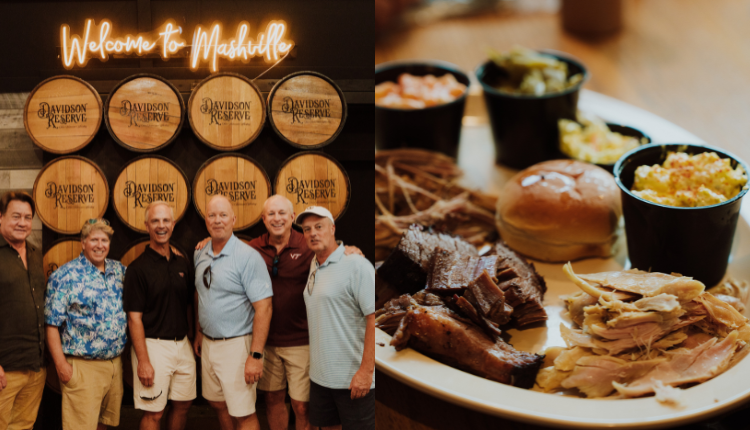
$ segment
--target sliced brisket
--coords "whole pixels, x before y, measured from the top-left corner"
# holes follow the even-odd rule
[[[452,317],[453,312],[443,307],[428,307],[414,306],[407,311],[391,341],[391,345],[400,350],[408,346],[443,363],[482,377],[499,382],[524,388],[532,388],[537,372],[543,361],[543,356],[516,350],[499,338],[491,339],[478,327],[473,324],[461,321]]]
[[[420,226],[414,225],[404,233],[395,249],[383,263],[377,272],[380,277],[402,293],[412,294],[425,288],[427,283],[427,276],[433,254],[437,248],[441,248],[447,252],[452,254],[470,257],[478,257],[476,247],[461,239],[444,234],[427,232]]]
[[[513,308],[512,321],[513,326],[521,327],[538,322],[547,320],[547,315],[543,305],[543,296],[546,291],[546,284],[543,278],[536,271],[533,264],[528,262],[522,257],[502,242],[497,242],[492,254],[499,256],[497,278],[499,287],[504,293],[505,302]]]

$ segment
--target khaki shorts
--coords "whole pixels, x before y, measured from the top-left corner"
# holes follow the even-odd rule
[[[45,384],[46,369],[44,368],[37,372],[29,370],[5,372],[7,387],[0,392],[0,430],[10,429],[28,429],[32,428],[36,420]]]
[[[247,335],[227,340],[211,340],[204,336],[202,346],[202,394],[205,399],[216,402],[226,402],[229,415],[236,417],[245,417],[255,413],[256,391],[256,384],[246,385],[244,374],[245,366],[250,350],[252,335]]]
[[[73,366],[73,375],[67,383],[61,383],[62,395],[62,412],[63,430],[95,429],[98,423],[114,427],[119,425],[120,411],[123,395],[123,384],[122,365],[120,356],[110,360],[88,360],[67,355],[65,360]]]
[[[196,365],[191,345],[186,337],[180,341],[168,340],[146,339],[146,344],[149,360],[154,370],[154,384],[150,387],[144,387],[137,376],[138,360],[135,352],[135,348],[131,347],[131,351],[133,374],[133,388],[135,408],[151,412],[159,412],[165,409],[168,399],[179,401],[190,401],[196,398]],[[149,398],[156,398],[152,400],[146,400],[142,397]]]
[[[288,382],[289,388],[289,394],[292,399],[301,402],[308,402],[310,388],[309,369],[310,365],[309,352],[309,345],[290,347],[278,347],[266,346],[264,353],[264,368],[263,375],[258,384],[258,389],[265,391],[278,391],[286,389]]]

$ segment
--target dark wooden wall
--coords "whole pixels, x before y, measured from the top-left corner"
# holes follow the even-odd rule
[[[345,94],[349,110],[346,125],[336,141],[320,150],[337,159],[349,175],[352,187],[349,207],[337,224],[337,236],[345,242],[360,247],[370,260],[374,258],[374,228],[371,220],[374,204],[371,195],[374,184],[372,169],[374,132],[373,56],[374,34],[373,4],[365,0],[281,1],[200,1],[130,0],[125,1],[38,2],[34,1],[0,2],[0,95],[11,101],[16,93],[26,93],[47,77],[63,74],[75,75],[92,83],[104,100],[118,81],[137,73],[153,73],[164,77],[176,85],[186,101],[194,85],[209,74],[208,68],[189,71],[186,58],[173,58],[166,62],[160,59],[111,59],[103,64],[93,58],[84,69],[64,70],[59,56],[59,33],[61,24],[69,24],[74,35],[82,33],[87,18],[112,20],[114,35],[134,34],[157,27],[171,17],[184,28],[183,38],[189,41],[196,25],[209,25],[216,20],[224,24],[223,38],[233,37],[238,22],[249,21],[252,38],[261,30],[260,25],[271,19],[284,19],[288,25],[287,37],[296,43],[294,54],[256,81],[265,96],[276,81],[290,73],[303,70],[312,70],[325,74],[335,80]],[[0,169],[38,168],[58,156],[50,153],[41,153],[21,130],[0,130]],[[103,124],[92,144],[75,153],[91,159],[103,169],[112,188],[119,172],[129,161],[143,154],[128,151],[116,144]],[[187,121],[176,141],[156,153],[173,160],[184,170],[191,182],[202,163],[219,153],[198,141]],[[264,168],[273,182],[280,166],[287,157],[301,151],[283,142],[267,124],[258,139],[240,152],[257,160]],[[207,235],[204,222],[191,203],[185,216],[176,227],[173,241],[187,251],[198,241]],[[111,204],[105,215],[116,231],[109,256],[116,259],[135,241],[143,237],[119,221]],[[252,79],[269,67],[262,59],[255,59],[248,64],[221,62],[219,69],[242,74]],[[261,222],[239,233],[255,237],[266,231]],[[45,248],[61,236],[44,227],[43,242]]]

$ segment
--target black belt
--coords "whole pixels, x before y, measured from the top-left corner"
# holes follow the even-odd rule
[[[217,341],[221,340],[223,341],[232,339],[236,338],[241,337],[252,334],[252,333],[253,332],[241,335],[229,337],[219,337],[215,338],[207,335],[204,333],[203,334],[205,337],[213,341]]]
[[[183,340],[187,336],[184,336],[180,337],[147,337],[148,339],[161,340],[165,340],[178,342]]]

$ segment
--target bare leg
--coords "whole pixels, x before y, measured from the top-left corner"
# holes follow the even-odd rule
[[[270,391],[266,392],[265,397],[267,408],[267,413],[270,430],[288,430],[289,416],[285,402],[286,390],[280,390],[278,391]]]
[[[309,422],[309,402],[302,402],[292,399],[291,402],[292,408],[294,411],[296,419],[296,430],[313,430]]]
[[[228,413],[226,402],[217,402],[209,401],[209,404],[216,410],[220,424],[221,430],[234,430],[234,426],[232,421],[232,417]]]
[[[139,428],[141,430],[160,430],[160,421],[163,415],[164,411],[163,410],[158,412],[153,412],[145,411],[142,417]]]
[[[192,401],[174,401],[173,399],[172,404],[168,417],[168,430],[182,430],[186,427],[187,417],[188,412],[190,407],[191,407]]]
[[[237,425],[236,430],[260,430],[260,426],[259,421],[255,413],[249,416],[241,417],[236,417]]]

